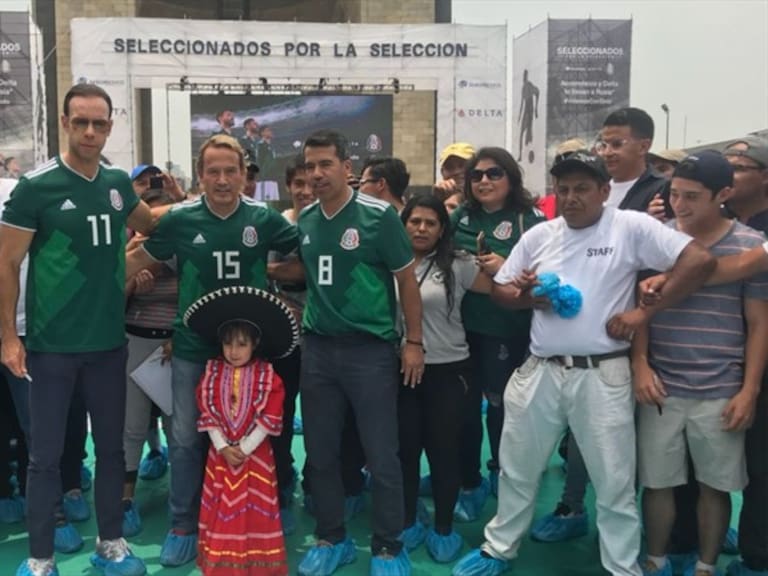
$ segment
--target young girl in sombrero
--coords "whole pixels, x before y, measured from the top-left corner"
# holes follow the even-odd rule
[[[219,339],[222,355],[209,361],[197,389],[197,398],[200,414],[198,429],[209,433],[211,444],[207,459],[199,522],[198,564],[204,576],[284,576],[288,571],[280,516],[274,458],[268,436],[281,434],[284,387],[267,358],[281,357],[291,352],[298,339],[298,329],[289,309],[269,293],[247,287],[232,287],[218,290],[201,298],[189,308],[184,318],[188,326],[205,337]]]

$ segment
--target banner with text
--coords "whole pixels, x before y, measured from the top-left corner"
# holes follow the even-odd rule
[[[436,147],[440,149],[455,140],[468,140],[482,144],[504,146],[506,123],[504,117],[506,90],[506,26],[469,26],[445,24],[394,25],[301,23],[297,22],[217,21],[128,18],[102,19],[72,19],[72,80],[102,83],[115,100],[119,112],[125,112],[125,126],[116,126],[105,150],[110,158],[126,166],[135,163],[133,94],[136,88],[165,89],[171,83],[221,83],[223,93],[233,93],[229,87],[238,83],[268,86],[316,85],[318,90],[339,92],[338,87],[373,86],[409,85],[410,90],[436,92]],[[174,118],[167,125],[185,131],[187,119]],[[397,90],[392,94],[397,115]]]
[[[549,86],[547,101],[547,143],[550,162],[554,155],[554,150],[559,143],[570,138],[582,138],[591,144],[595,139],[605,118],[611,111],[629,105],[632,32],[632,20],[549,20],[548,54]]]

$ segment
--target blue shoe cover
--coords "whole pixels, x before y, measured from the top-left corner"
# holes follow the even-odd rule
[[[721,551],[723,554],[734,555],[739,554],[738,543],[738,532],[736,529],[729,527],[726,534],[725,538],[723,542]]]
[[[167,447],[163,446],[159,453],[155,451],[155,454],[150,453],[141,460],[138,471],[138,478],[150,481],[159,479],[165,474],[168,468],[168,451]]]
[[[294,417],[293,424],[293,431],[295,435],[302,435],[303,433],[303,420],[299,417]]]
[[[400,535],[399,540],[403,543],[403,547],[409,552],[413,551],[421,545],[426,539],[427,535],[427,531],[423,524],[417,520],[413,525],[405,529]]]
[[[580,514],[576,514],[569,516],[564,516],[553,514],[549,514],[543,517],[534,523],[530,532],[531,538],[536,541],[543,542],[560,542],[584,536],[588,533],[588,517],[586,512]]]
[[[319,544],[309,549],[300,562],[298,569],[299,576],[329,576],[341,566],[354,562],[357,554],[353,541],[347,538],[335,545],[328,545],[328,543]]]
[[[404,547],[396,556],[388,555],[385,550],[372,557],[370,565],[370,576],[410,576],[411,572],[411,562]]]
[[[104,556],[104,550],[99,548],[101,545],[97,543],[97,552],[90,556],[90,561],[92,565],[106,576],[145,576],[146,572],[146,568],[144,562],[133,554],[124,539],[112,541],[122,548],[122,549],[117,557],[109,554],[108,551]]]
[[[24,503],[22,499],[14,496],[14,497],[0,499],[0,524],[12,524],[20,522],[24,519],[25,515],[24,507]]]
[[[344,511],[344,518],[345,522],[349,522],[359,513],[363,510],[364,506],[363,495],[358,495],[356,496],[348,496],[345,498]]]
[[[177,534],[173,532],[169,532],[163,544],[160,555],[160,564],[166,567],[170,567],[181,566],[194,560],[197,555],[197,551],[198,537],[196,533],[190,534]]]
[[[697,553],[682,553],[678,554],[668,554],[667,557],[671,565],[672,574],[682,574],[690,565],[694,565],[698,559]]]
[[[646,559],[640,561],[639,563],[644,576],[673,576],[672,562],[667,557],[665,565],[661,568],[657,568],[653,563]]]
[[[694,563],[687,568],[683,573],[683,576],[695,576],[695,568],[696,564]],[[711,573],[711,576],[723,576],[723,572],[718,568],[716,566],[715,571]]]
[[[62,499],[62,509],[65,517],[68,522],[83,522],[88,520],[91,514],[89,505],[81,493],[75,493],[70,495],[65,494]]]
[[[432,497],[433,493],[432,490],[432,486],[431,475],[427,475],[420,478],[418,493],[419,496],[426,497]]]
[[[454,510],[454,519],[459,522],[471,522],[477,520],[489,495],[490,487],[487,479],[483,478],[481,484],[477,488],[470,490],[463,490],[460,492],[456,506]]]
[[[93,480],[93,476],[91,470],[83,464],[81,466],[81,483],[80,487],[83,492],[87,492],[92,489]]]
[[[434,529],[430,529],[427,536],[426,545],[427,550],[430,556],[435,562],[442,563],[449,563],[454,561],[459,557],[463,544],[463,539],[454,531],[447,535],[441,535],[434,531]]]
[[[30,562],[36,562],[31,560],[24,560],[17,569],[16,576],[36,576],[40,575],[45,576],[60,576],[54,562],[46,571],[41,571],[41,566],[34,569],[30,566]]]
[[[54,536],[54,549],[58,552],[66,554],[70,554],[78,551],[83,547],[84,543],[80,535],[76,529],[72,524],[68,523],[56,526]]]
[[[498,576],[506,570],[509,564],[506,561],[483,555],[480,549],[475,549],[460,560],[454,567],[452,572],[452,576]]]
[[[735,560],[729,564],[726,571],[727,576],[768,576],[768,570],[753,570],[745,566],[741,560]]]
[[[293,534],[296,530],[296,521],[293,513],[290,508],[284,508],[280,510],[280,516],[283,534],[286,536]]]
[[[123,502],[124,511],[123,512],[123,520],[122,527],[123,537],[128,538],[138,535],[142,530],[142,523],[137,507],[134,502],[129,500]]]

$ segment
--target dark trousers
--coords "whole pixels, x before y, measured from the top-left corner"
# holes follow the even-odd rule
[[[427,365],[421,383],[414,388],[401,387],[398,407],[400,458],[403,471],[403,486],[405,497],[405,526],[412,526],[416,520],[421,454],[424,449],[430,464],[433,496],[435,507],[435,530],[441,534],[449,534],[452,528],[453,511],[461,485],[460,454],[455,448],[460,445],[462,433],[464,405],[469,389],[470,366],[468,361],[453,363]]]
[[[512,373],[524,361],[529,345],[529,333],[521,334],[519,338],[503,338],[467,331],[467,339],[470,349],[472,372],[470,383],[470,390],[465,407],[464,433],[461,446],[462,476],[462,486],[466,489],[476,488],[481,482],[481,450],[483,433],[481,406],[484,392],[488,400],[486,423],[491,451],[491,460],[487,463],[490,470],[498,470],[498,453],[504,417],[503,404],[503,396],[506,385]]]
[[[30,417],[31,439],[27,492],[27,518],[31,558],[52,558],[56,508],[61,498],[60,463],[64,448],[70,404],[76,391],[80,393],[90,414],[96,458],[95,491],[95,504],[99,537],[104,540],[121,538],[123,513],[121,502],[125,462],[122,443],[125,409],[125,397],[127,348],[123,347],[104,352],[66,354],[29,352],[27,358],[27,366],[34,383],[30,387]],[[78,447],[82,456],[82,443]]]
[[[358,496],[363,493],[365,478],[361,470],[365,465],[365,456],[362,446],[354,413],[348,404],[345,418],[341,441],[341,474],[345,497]],[[305,495],[312,495],[311,475],[308,457],[303,470],[302,488]]]
[[[64,493],[81,488],[81,471],[82,461],[85,456],[84,448],[87,437],[87,412],[84,398],[82,392],[76,388],[72,397],[67,422],[64,450],[61,461],[61,473],[62,489]]]
[[[768,383],[764,377],[761,391],[757,401],[755,420],[751,428],[747,431],[745,448],[749,483],[743,492],[743,503],[739,524],[739,551],[746,566],[754,571],[768,570]]]
[[[301,388],[306,447],[317,518],[316,534],[319,539],[337,543],[345,538],[344,513],[344,488],[341,476],[341,441],[348,405],[353,411],[372,480],[373,511],[372,515],[373,535],[371,548],[375,555],[384,548],[396,555],[403,546],[397,539],[403,528],[403,504],[402,477],[398,453],[397,398],[399,389],[397,358],[393,344],[368,335],[358,334],[334,337],[309,334],[305,336],[301,374]]]
[[[280,509],[284,508],[289,504],[290,496],[289,491],[294,480],[293,460],[291,449],[293,438],[293,424],[296,408],[296,400],[299,389],[301,357],[301,349],[297,347],[288,357],[275,361],[273,365],[275,372],[279,375],[283,382],[285,392],[283,408],[283,424],[281,434],[277,436],[270,436],[275,461]]]
[[[26,479],[27,451],[26,443],[16,413],[9,386],[2,371],[0,374],[0,499],[6,499],[14,496],[14,488],[11,482],[12,473],[11,462],[17,461],[17,478],[23,496],[23,483]],[[15,450],[10,449],[12,439],[16,444]]]

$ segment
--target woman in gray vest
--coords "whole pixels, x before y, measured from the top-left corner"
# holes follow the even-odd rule
[[[429,555],[437,562],[451,562],[457,558],[463,543],[461,538],[452,528],[453,512],[461,486],[460,444],[470,375],[469,350],[461,317],[461,302],[467,290],[489,294],[492,278],[481,272],[470,255],[453,250],[448,213],[440,200],[430,195],[418,195],[409,201],[400,215],[412,243],[423,308],[422,328],[425,358],[425,371],[419,386],[401,388],[398,405],[400,456],[404,480],[405,514],[405,530],[401,538],[409,552],[426,540]],[[417,511],[420,458],[424,449],[430,464],[435,511],[435,526],[428,530]]]

